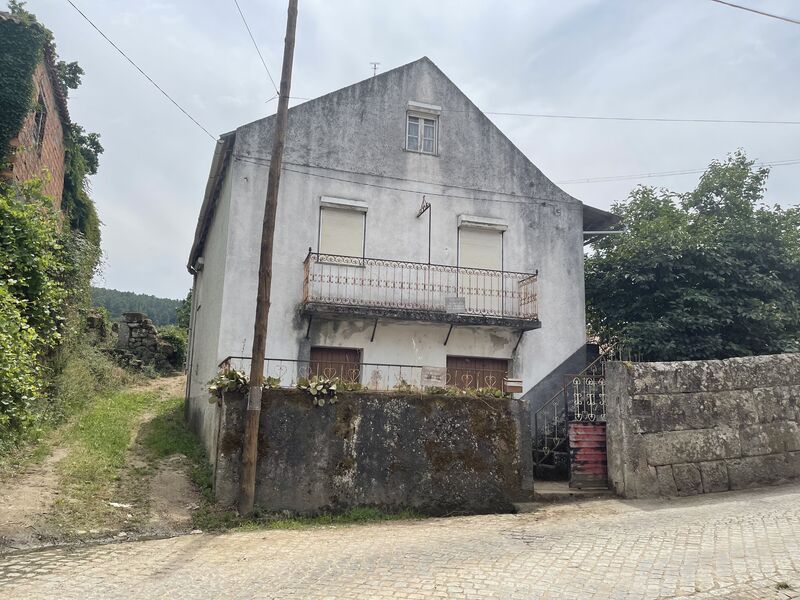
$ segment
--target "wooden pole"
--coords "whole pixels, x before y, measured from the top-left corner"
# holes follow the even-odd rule
[[[258,436],[269,311],[272,273],[274,234],[278,195],[288,116],[288,103],[290,94],[297,14],[298,0],[289,0],[288,13],[279,100],[275,124],[262,229],[256,310],[251,361],[250,379],[243,446],[240,484],[239,511],[241,515],[251,514],[254,505],[256,472],[258,450]]]

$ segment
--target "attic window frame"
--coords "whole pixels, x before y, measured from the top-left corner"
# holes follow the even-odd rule
[[[406,113],[406,121],[405,150],[411,152],[433,156],[438,156],[439,126],[439,117],[438,113],[432,111],[430,112],[418,109],[409,109]],[[433,138],[432,151],[428,151],[424,150],[424,129],[426,120],[433,122]],[[418,119],[418,133],[416,137],[417,141],[417,147],[415,148],[410,146],[410,126],[412,118]]]

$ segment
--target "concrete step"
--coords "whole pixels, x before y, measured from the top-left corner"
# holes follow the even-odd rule
[[[579,501],[598,498],[605,498],[614,497],[613,491],[608,489],[584,489],[570,488],[567,481],[534,481],[533,498],[534,502],[562,502]]]

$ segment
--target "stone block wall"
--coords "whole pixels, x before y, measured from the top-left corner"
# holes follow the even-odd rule
[[[410,508],[429,514],[513,512],[513,501],[530,501],[530,492],[523,489],[523,473],[530,470],[530,460],[521,443],[522,403],[515,399],[475,398],[368,392],[348,392],[340,394],[337,404],[314,407],[308,394],[299,390],[266,390],[262,406],[257,474],[256,505],[268,510],[307,514],[358,506],[376,506],[391,510]],[[245,402],[240,395],[226,395],[222,404],[214,474],[214,490],[218,503],[234,505],[238,491]]]
[[[141,313],[124,313],[121,320],[117,326],[117,336],[116,348],[130,353],[144,364],[154,365],[158,370],[167,371],[171,369],[174,362],[175,349],[167,342],[159,337],[157,328],[147,316]]]
[[[800,353],[719,360],[665,363],[608,363],[606,388],[609,479],[617,493],[628,498],[689,495],[776,484],[800,477]]]

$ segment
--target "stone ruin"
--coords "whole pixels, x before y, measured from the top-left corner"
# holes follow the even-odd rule
[[[121,321],[115,325],[117,334],[116,349],[117,353],[126,353],[133,359],[128,361],[134,366],[152,365],[159,371],[169,371],[175,368],[176,356],[176,350],[170,343],[160,338],[157,329],[150,319],[145,314],[132,312],[123,314]]]

